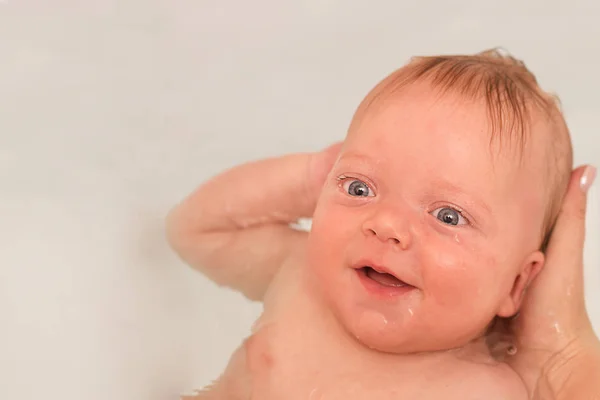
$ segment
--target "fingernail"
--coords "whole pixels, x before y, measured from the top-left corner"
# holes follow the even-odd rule
[[[587,192],[593,183],[595,179],[596,175],[596,168],[592,166],[587,166],[585,170],[580,179],[580,184],[581,190],[585,193]]]

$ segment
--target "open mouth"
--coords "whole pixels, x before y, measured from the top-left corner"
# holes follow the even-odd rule
[[[363,274],[363,276],[383,286],[391,288],[400,288],[406,286],[411,286],[391,274],[383,272],[380,272],[369,266],[366,266],[359,269],[359,273]]]

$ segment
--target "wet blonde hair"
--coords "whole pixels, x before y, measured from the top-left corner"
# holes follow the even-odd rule
[[[378,84],[367,96],[356,111],[355,120],[358,120],[373,107],[408,85],[423,81],[427,82],[443,94],[451,92],[458,94],[469,100],[479,101],[484,97],[491,128],[490,144],[495,140],[499,140],[504,148],[508,142],[509,147],[518,154],[521,163],[525,144],[530,137],[535,116],[537,122],[544,122],[540,133],[545,135],[545,164],[547,168],[545,179],[545,187],[548,201],[543,225],[541,229],[540,248],[545,250],[565,193],[573,166],[572,146],[569,132],[557,96],[544,92],[540,87],[534,74],[528,70],[524,63],[501,49],[491,49],[472,55],[449,55],[414,57],[408,64],[394,72]]]

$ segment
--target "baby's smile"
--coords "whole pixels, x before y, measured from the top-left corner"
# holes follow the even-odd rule
[[[356,269],[356,271],[361,282],[365,289],[370,293],[377,296],[383,296],[387,298],[395,297],[412,291],[415,287],[407,283],[391,272],[386,267],[371,265],[367,265]]]

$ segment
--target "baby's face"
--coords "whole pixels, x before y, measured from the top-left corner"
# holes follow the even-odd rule
[[[459,347],[482,334],[495,315],[510,316],[517,311],[524,288],[543,264],[543,256],[537,249],[544,214],[543,199],[537,161],[527,161],[519,168],[518,158],[505,142],[503,150],[490,143],[489,125],[484,105],[469,104],[450,94],[439,98],[425,86],[405,88],[385,105],[371,111],[360,121],[354,123],[320,197],[314,217],[309,243],[309,268],[318,288],[336,317],[352,335],[369,347],[388,352],[431,351]],[[533,150],[526,149],[523,157],[535,159]]]

